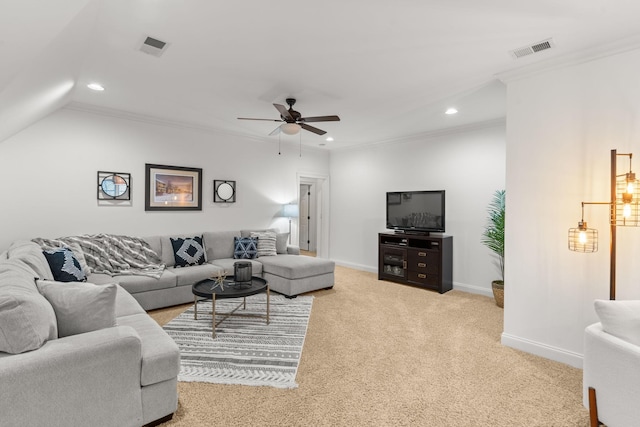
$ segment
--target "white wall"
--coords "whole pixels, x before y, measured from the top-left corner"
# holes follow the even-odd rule
[[[358,149],[331,152],[331,258],[344,265],[377,272],[378,253],[377,234],[385,231],[385,195],[387,191],[430,190],[446,189],[446,234],[453,235],[453,272],[454,288],[491,295],[491,281],[499,278],[499,271],[491,252],[479,243],[486,220],[486,208],[496,190],[505,188],[505,132],[504,123],[493,124],[475,129],[420,137],[401,143],[387,144]]]
[[[582,360],[584,327],[597,320],[593,307],[593,299],[609,299],[609,235],[607,206],[586,206],[584,215],[590,226],[599,230],[600,251],[591,255],[567,251],[567,229],[577,226],[581,214],[580,205],[582,201],[609,201],[610,149],[640,155],[640,52],[636,50],[529,76],[522,76],[508,83],[507,152],[507,189],[505,321],[502,343],[580,367]],[[618,299],[640,298],[640,272],[634,262],[640,251],[640,229],[620,227],[618,231]],[[619,163],[629,165],[621,157]]]
[[[66,109],[62,109],[38,122],[0,144],[0,181],[3,187],[2,218],[0,225],[0,251],[6,249],[11,241],[36,237],[51,237],[100,232],[142,236],[149,235],[274,226],[284,231],[288,230],[288,220],[280,217],[282,204],[297,200],[297,174],[302,171],[328,175],[329,157],[325,151],[304,148],[300,158],[298,146],[283,145],[280,157],[276,142],[251,140],[238,137],[190,129],[171,127]],[[144,212],[145,163],[203,168],[203,210],[186,212]],[[129,172],[132,176],[132,203],[118,206],[97,206],[97,171]],[[237,180],[237,203],[225,205],[213,202],[213,179]]]

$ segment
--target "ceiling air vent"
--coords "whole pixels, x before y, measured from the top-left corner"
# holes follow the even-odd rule
[[[535,44],[519,48],[509,51],[509,54],[515,59],[522,58],[520,57],[526,56],[555,47],[555,42],[551,38],[542,41]]]
[[[158,57],[160,57],[168,47],[169,45],[168,43],[148,36],[145,36],[140,46],[139,50],[145,53]]]

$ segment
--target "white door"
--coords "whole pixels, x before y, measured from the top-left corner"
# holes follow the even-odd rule
[[[299,247],[304,250],[310,251],[310,229],[309,225],[310,219],[310,184],[300,184],[299,211]]]

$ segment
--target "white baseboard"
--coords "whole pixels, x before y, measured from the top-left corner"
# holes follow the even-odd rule
[[[372,267],[360,264],[353,263],[336,260],[335,261],[336,265],[338,265],[362,271],[365,271],[378,274],[378,272],[377,265],[376,267]]]
[[[462,283],[454,282],[453,285],[453,289],[465,292],[483,295],[489,297],[493,297],[493,293],[492,290],[487,288],[473,285],[470,285]]]
[[[583,355],[560,348],[541,343],[523,338],[508,334],[503,332],[501,338],[501,343],[506,346],[520,350],[552,360],[567,364],[577,368],[582,369],[583,365]]]

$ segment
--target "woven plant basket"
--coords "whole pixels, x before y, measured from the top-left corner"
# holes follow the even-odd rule
[[[504,308],[504,282],[500,280],[497,280],[492,282],[492,289],[494,297],[496,303],[499,307]]]

